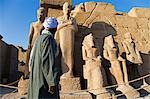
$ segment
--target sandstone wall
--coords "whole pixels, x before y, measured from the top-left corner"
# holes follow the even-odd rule
[[[150,26],[150,7],[149,9],[141,8],[134,8],[128,13],[116,12],[113,5],[107,3],[93,2],[87,2],[78,5],[73,12],[73,15],[76,19],[78,24],[79,30],[77,34],[76,32],[75,51],[75,70],[78,75],[79,71],[82,75],[82,66],[84,63],[82,59],[82,54],[81,49],[82,43],[84,36],[92,32],[95,38],[98,40],[100,48],[101,53],[102,57],[103,43],[104,37],[111,34],[112,35],[114,35],[115,39],[116,43],[117,42],[120,49],[121,54],[122,52],[123,54],[124,50],[121,43],[123,41],[124,37],[124,33],[129,32],[132,34],[133,38],[134,39],[138,49],[141,53],[141,55],[143,59],[144,64],[141,66],[139,66],[140,74],[143,75],[150,73]],[[106,66],[106,64],[102,64],[105,66]]]
[[[63,5],[64,2],[69,2],[67,3],[72,4],[72,0],[40,0],[40,4],[45,4],[58,5]]]
[[[1,40],[0,41],[0,82],[3,83],[11,82],[16,80],[17,78],[17,71],[18,69],[17,70],[18,55],[18,51],[16,47],[12,45],[8,45],[8,44]]]

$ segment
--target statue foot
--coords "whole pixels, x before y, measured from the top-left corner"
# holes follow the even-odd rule
[[[73,78],[74,77],[72,73],[66,72],[68,73],[64,73],[61,77],[62,78]]]
[[[99,93],[96,94],[96,98],[97,97],[96,99],[108,99],[111,98],[111,94],[104,88],[103,88],[99,90],[98,89]]]
[[[139,92],[134,89],[134,88],[129,85],[122,85],[118,86],[119,87],[115,90],[118,90],[122,92],[126,97],[128,99],[135,99],[139,97],[140,96]]]
[[[142,88],[148,92],[150,93],[150,85],[146,84],[144,85],[142,85],[141,88]]]

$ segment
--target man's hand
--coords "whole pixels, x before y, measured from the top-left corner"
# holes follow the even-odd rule
[[[49,86],[49,90],[47,91],[51,94],[54,94],[56,89],[56,86]]]

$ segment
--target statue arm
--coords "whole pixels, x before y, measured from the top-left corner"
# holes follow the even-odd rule
[[[119,54],[118,60],[122,62],[125,62],[125,58],[124,60]]]
[[[103,55],[105,59],[110,60],[108,53],[108,51],[104,49],[103,51]]]
[[[124,41],[122,44],[124,49],[127,55],[128,54],[129,56],[130,52],[126,44],[125,43]]]
[[[57,26],[57,31],[63,28],[64,27],[68,26],[66,25],[71,25],[72,23],[72,21],[69,21],[65,23],[60,22],[62,23],[59,23],[58,28]]]
[[[33,24],[30,25],[29,38],[29,46],[31,46],[33,36],[34,32]]]
[[[82,52],[83,60],[85,60],[85,61],[89,59],[87,56],[87,54],[84,46],[82,46]]]
[[[137,49],[135,49],[136,55],[137,53],[138,58],[141,62],[142,63],[143,63],[140,53]],[[140,65],[140,64],[139,63],[139,65]]]

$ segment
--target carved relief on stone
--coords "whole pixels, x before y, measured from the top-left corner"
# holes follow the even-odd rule
[[[88,84],[88,88],[90,91],[91,92],[95,94],[99,94],[101,92],[107,92],[107,90],[103,87],[104,85],[104,77],[106,77],[104,69],[102,65],[101,64],[101,57],[97,46],[96,45],[95,43],[94,45],[94,39],[92,35],[92,33],[88,35],[84,38],[82,45],[84,46],[82,46],[82,50],[83,60],[85,61],[84,70],[83,69],[84,73],[84,78],[87,79]],[[107,95],[104,96],[109,96],[109,94],[108,92]]]
[[[70,15],[71,9],[69,4],[67,3],[69,2],[65,2],[63,6],[63,11],[64,15],[59,17],[58,18],[58,23],[59,23],[57,28],[57,32],[56,33],[55,38],[58,44],[60,44],[61,54],[62,52],[61,64],[63,75],[60,77],[66,77],[64,78],[68,77],[66,78],[74,77],[73,73],[74,61],[73,55],[74,51],[74,47],[75,31],[76,33],[78,29],[77,27],[76,20],[72,17]]]

